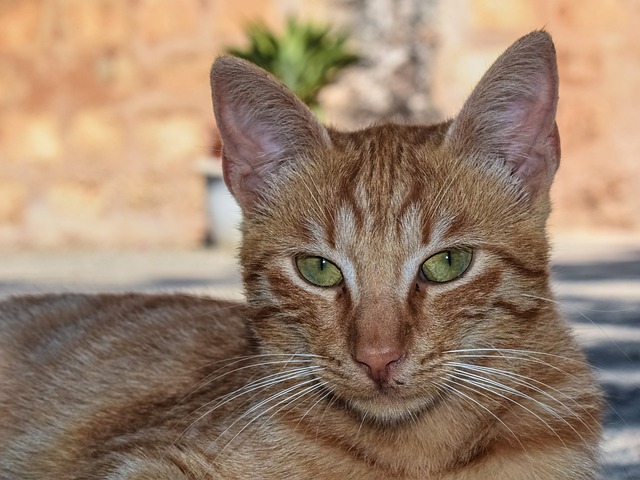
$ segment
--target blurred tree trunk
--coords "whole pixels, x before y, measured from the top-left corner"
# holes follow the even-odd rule
[[[437,37],[435,25],[438,0],[329,0],[338,26],[351,32],[351,41],[362,59],[359,64],[350,68],[336,84],[327,88],[323,95],[327,119],[343,127],[356,127],[369,124],[374,121],[387,120],[421,123],[437,120],[440,116],[432,104],[431,80]]]

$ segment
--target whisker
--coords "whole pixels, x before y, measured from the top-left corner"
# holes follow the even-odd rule
[[[203,379],[200,384],[187,395],[181,398],[176,404],[177,407],[198,392],[212,383],[236,372],[252,368],[262,367],[272,365],[288,365],[292,363],[311,363],[312,359],[295,359],[256,363],[239,367],[215,376],[219,372],[223,369],[249,359],[260,357],[271,356],[269,355],[258,355],[256,356],[252,356],[238,357],[233,361],[216,370]]]
[[[501,356],[502,353],[516,354],[535,355],[557,358],[568,362],[583,365],[582,361],[577,359],[548,352],[543,352],[531,350],[504,348],[498,348],[494,347],[490,348],[477,348],[459,349],[444,351],[443,354],[454,353],[486,352],[493,352],[497,353]]]
[[[475,399],[452,386],[451,383],[455,384],[456,386],[474,391],[475,393],[479,393],[467,385],[461,384],[452,380],[452,378],[448,377],[442,387],[446,388],[483,409],[502,425],[513,437],[521,447],[524,452],[528,454],[527,450],[513,430],[509,427],[494,413],[491,410]],[[480,393],[482,395],[487,396],[481,393]]]
[[[581,381],[576,376],[557,366],[537,358],[529,356],[519,356],[499,354],[500,355],[478,354],[464,354],[460,355],[457,355],[457,358],[500,358],[510,360],[522,360],[546,366],[563,374],[577,381]],[[527,352],[525,351],[514,351],[517,352]],[[576,363],[583,364],[580,362],[576,361]],[[447,353],[455,352],[454,350]],[[492,349],[484,349],[488,351]]]
[[[253,381],[227,394],[212,400],[202,405],[182,419],[183,420],[189,416],[195,414],[204,409],[207,410],[190,423],[176,438],[172,443],[171,446],[175,445],[179,439],[183,436],[201,420],[219,408],[243,396],[255,391],[261,392],[270,387],[286,381],[311,375],[322,367],[310,366],[312,367],[304,367],[284,372],[279,372]]]
[[[356,438],[358,438],[361,430],[366,420],[367,414],[367,412],[363,412],[362,417],[360,424],[356,433]]]
[[[326,358],[326,357],[319,355],[304,353],[269,353],[267,354],[256,354],[239,356],[222,359],[201,365],[200,366],[189,371],[191,373],[208,368],[221,363],[225,362],[225,365],[222,366],[209,374],[209,375],[213,375],[223,369],[241,362],[241,361],[257,359],[263,359],[271,357],[278,358],[284,357],[290,359],[290,361],[299,357],[311,361],[315,358]],[[286,360],[282,360],[283,363],[286,363]]]
[[[514,360],[525,360],[546,365],[575,380],[579,381],[574,375],[558,367],[534,358],[527,357],[519,357],[502,355],[501,352],[513,353],[538,355],[561,359],[561,360],[574,363],[579,365],[583,365],[582,361],[559,355],[546,352],[541,352],[528,350],[512,349],[486,348],[476,348],[472,349],[466,349],[450,350],[442,353],[451,353],[456,354],[459,352],[472,352],[476,351],[485,352],[494,352],[499,355],[475,355],[471,354],[467,355],[457,355],[457,358],[502,358]],[[629,426],[628,422],[609,401],[603,398],[603,402],[611,411],[624,425]],[[590,365],[593,370],[600,371],[604,371],[597,367]]]
[[[297,423],[295,429],[294,427],[294,432],[305,418],[317,405],[330,396],[330,392],[328,390],[324,390],[326,391],[322,394],[317,397],[319,397],[317,401],[315,402],[305,412]],[[321,387],[326,388],[326,384],[322,381],[321,386]]]
[[[330,391],[326,392],[331,397],[330,401],[326,404],[322,414],[319,419],[317,428],[316,429],[316,442],[318,439],[320,426],[324,424],[323,423],[324,417],[328,409],[332,407],[335,402],[337,401],[337,397],[333,395],[332,395]]]
[[[235,390],[213,400],[201,406],[192,413],[194,413],[215,403],[215,405],[210,412],[222,406],[227,403],[247,394],[257,390],[261,391],[265,389],[283,382],[294,379],[299,378],[312,374],[322,367],[311,366],[309,367],[303,367],[282,372],[278,372],[252,381]]]
[[[286,408],[296,401],[299,401],[305,396],[312,393],[316,390],[324,388],[324,383],[318,380],[318,383],[304,389],[303,392],[298,392],[286,403],[280,408],[270,415],[263,423],[262,428],[276,415],[285,408]],[[261,413],[256,419],[262,416],[265,413]]]
[[[545,411],[566,424],[585,444],[587,443],[583,436],[559,413],[554,409],[548,405],[518,390],[486,377],[468,372],[462,372],[455,370],[460,374],[466,375],[468,378],[476,380],[484,385],[489,385],[506,392],[511,393],[519,397],[533,402]],[[575,412],[567,407],[566,405],[551,396],[551,398],[562,405],[563,407],[577,418],[579,418]],[[514,400],[509,397],[504,398],[508,398],[512,401]],[[522,404],[521,406],[526,409]]]
[[[544,395],[562,405],[569,410],[571,410],[563,403],[546,391],[536,386],[531,381],[556,392],[570,399],[572,398],[569,397],[562,392],[536,379],[522,375],[517,373],[496,368],[479,365],[467,364],[459,362],[445,362],[445,365],[466,369],[473,371],[498,375],[505,377],[519,385],[524,386]],[[579,405],[579,403],[572,399],[577,405]]]
[[[253,406],[235,420],[215,439],[207,450],[208,452],[216,442],[221,438],[240,421],[249,415],[267,405],[272,401],[298,389],[303,386],[315,382],[319,382],[318,378],[314,378],[295,385],[272,395],[268,397],[264,400]],[[291,398],[286,398],[271,406],[252,419],[238,432],[234,435],[220,451],[216,454],[216,458],[219,457],[234,439],[246,429],[246,428],[263,415],[267,413],[283,403],[289,401]],[[294,393],[294,398],[300,395],[301,392]],[[306,392],[308,388],[301,391],[307,393]]]
[[[528,354],[538,355],[561,359],[561,360],[576,363],[574,364],[583,365],[582,361],[559,355],[546,352],[541,352],[528,350],[512,349],[484,348],[478,348],[474,349],[468,349],[450,350],[442,353],[474,352],[472,351],[495,352],[499,355],[475,355],[471,354],[467,355],[457,355],[458,358],[501,358],[513,360],[524,360],[545,365],[577,381],[581,381],[570,373],[554,365],[535,358],[531,358]],[[612,411],[615,416],[627,426],[630,424],[627,421],[608,400],[603,399],[604,404]],[[525,354],[525,357],[508,356],[501,353],[502,352],[521,354]],[[603,370],[590,364],[591,368],[597,371]]]
[[[560,441],[565,447],[567,446],[563,439],[560,436],[544,419],[528,408],[512,398],[497,392],[481,381],[475,381],[467,377],[468,373],[464,372],[457,372],[462,376],[455,375],[451,375],[451,377],[479,388],[485,391],[511,402],[520,407],[535,417],[547,427]],[[476,391],[476,393],[481,394],[481,392]]]
[[[531,389],[557,403],[576,419],[593,434],[596,434],[593,430],[581,417],[578,413],[563,402],[549,393],[546,389],[551,390],[571,401],[575,406],[579,408],[591,418],[596,424],[597,421],[588,411],[585,407],[574,399],[563,392],[536,379],[522,375],[516,373],[490,367],[475,365],[471,365],[458,362],[446,362],[446,364],[454,367],[466,369],[473,371],[497,375],[507,378],[517,384]],[[544,389],[538,387],[531,382],[541,385]]]

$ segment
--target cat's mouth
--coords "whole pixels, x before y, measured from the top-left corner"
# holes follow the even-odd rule
[[[440,357],[431,356],[421,364],[420,372],[416,372],[412,361],[402,364],[387,376],[373,376],[365,369],[353,362],[348,369],[349,362],[326,362],[318,373],[330,394],[329,404],[336,402],[365,422],[382,423],[387,425],[415,421],[417,417],[434,408],[446,395],[446,391],[438,387],[439,383],[438,379],[442,374]]]
[[[386,382],[380,383],[371,382],[367,385],[351,385],[348,391],[334,391],[333,394],[340,399],[343,405],[366,422],[389,424],[398,424],[410,421],[415,421],[417,417],[432,409],[440,400],[441,396],[436,392],[431,392],[426,389],[418,389],[410,388],[410,383],[404,379],[391,379]]]

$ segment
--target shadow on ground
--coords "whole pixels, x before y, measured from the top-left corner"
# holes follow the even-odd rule
[[[604,463],[604,478],[620,480],[640,480],[640,251],[634,251],[617,260],[553,265],[553,273],[556,283],[569,282],[584,287],[584,294],[575,293],[576,289],[572,289],[572,294],[559,296],[564,312],[576,325],[589,327],[600,333],[598,341],[588,343],[585,348],[588,359],[600,375],[607,402],[605,420],[607,443],[606,447],[607,453]],[[626,286],[624,294],[610,298],[605,295],[592,295],[600,286],[604,287],[619,283]]]
[[[612,280],[621,281],[627,280],[636,281],[640,281],[640,250],[627,251],[623,257],[619,259],[607,261],[599,261],[575,263],[558,263],[553,266],[553,275],[556,280],[561,281],[608,281]]]

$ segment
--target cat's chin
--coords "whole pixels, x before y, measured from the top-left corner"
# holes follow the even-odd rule
[[[361,420],[366,422],[387,425],[397,425],[409,422],[415,422],[417,418],[426,413],[437,405],[439,398],[420,398],[410,399],[400,398],[396,396],[381,393],[373,398],[364,399],[352,398],[347,402],[348,408],[354,412]]]

